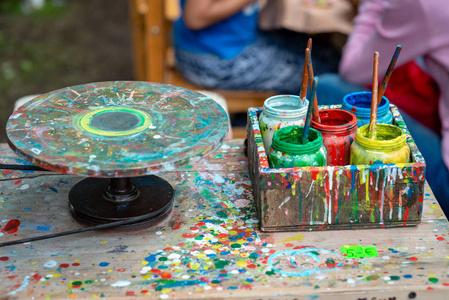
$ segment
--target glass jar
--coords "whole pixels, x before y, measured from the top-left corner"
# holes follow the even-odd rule
[[[348,94],[344,96],[342,105],[342,109],[352,112],[356,116],[357,120],[357,125],[359,128],[365,124],[369,124],[370,120],[371,106],[371,92],[361,91],[363,92],[356,92]],[[381,101],[378,105],[377,112],[377,123],[392,124],[393,120],[392,114],[389,108],[389,101],[384,95]]]
[[[302,144],[303,126],[294,125],[292,126],[284,127],[276,131],[273,136],[272,145],[268,155],[269,163],[271,168],[285,168],[300,167],[313,166],[317,167],[326,165],[326,159],[327,155],[325,147],[323,145],[323,139],[321,134],[316,129],[310,128],[307,144]]]
[[[350,163],[354,165],[367,164],[377,164],[400,163],[408,163],[410,159],[410,149],[406,141],[406,135],[401,128],[394,125],[384,124],[377,124],[377,130],[376,139],[369,139],[369,124],[360,127],[357,131],[355,140],[351,146]]]
[[[355,138],[357,127],[357,121],[356,117],[353,113],[340,109],[323,109],[319,111],[320,119],[321,123],[318,123],[312,120],[311,126],[322,134],[323,138],[323,144],[327,151],[327,166],[337,166],[348,165],[350,161],[350,147]]]
[[[307,112],[308,100],[304,99],[302,100],[299,96],[293,95],[277,95],[266,99],[263,106],[263,110],[259,117],[259,124],[263,141],[266,152],[269,152],[271,146],[274,132],[281,128],[292,125],[304,125]]]

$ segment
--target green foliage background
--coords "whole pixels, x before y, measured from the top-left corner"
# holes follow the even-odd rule
[[[127,0],[46,0],[43,8],[26,11],[27,4],[25,0],[0,0],[0,142],[6,142],[5,126],[16,100],[26,95],[46,93],[64,87],[90,82],[114,80],[133,80],[131,33]]]

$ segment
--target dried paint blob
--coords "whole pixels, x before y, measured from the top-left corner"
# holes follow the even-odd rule
[[[342,265],[342,260],[341,256],[334,252],[323,248],[311,247],[304,247],[304,248],[293,250],[278,251],[269,257],[267,262],[269,267],[273,270],[283,275],[290,276],[306,276],[319,273],[329,272]]]
[[[44,264],[45,269],[46,268],[53,268],[57,266],[57,262],[52,260],[48,261]]]
[[[439,279],[434,277],[430,277],[429,280],[430,282],[434,283],[438,283]]]
[[[131,282],[129,281],[118,281],[110,285],[113,287],[123,287],[131,285]]]
[[[11,234],[17,232],[18,228],[20,225],[20,221],[16,219],[15,219],[8,221],[8,222],[1,230],[2,234],[3,233]]]

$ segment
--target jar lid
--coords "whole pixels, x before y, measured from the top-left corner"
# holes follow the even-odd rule
[[[296,95],[276,95],[266,99],[263,106],[264,114],[268,115],[272,117],[289,118],[304,118],[307,112],[308,104],[309,102],[306,98],[302,99]]]
[[[373,149],[380,150],[398,148],[403,146],[406,142],[406,135],[401,128],[395,125],[387,124],[377,124],[377,132],[375,140],[369,138],[369,124],[365,124],[357,130],[356,137],[355,139],[358,144],[368,149]]]
[[[304,127],[296,125],[291,126],[283,127],[275,132],[273,136],[272,144],[272,148],[281,152],[291,154],[305,154],[314,153],[318,151],[323,144],[323,140],[322,136],[320,132],[312,128],[309,129],[308,143],[302,144],[303,131]]]
[[[348,111],[340,109],[321,109],[319,111],[320,119],[321,123],[315,122],[312,118],[311,123],[312,127],[316,129],[322,133],[343,134],[351,134],[356,130],[357,126],[357,120],[356,116],[352,113]]]
[[[372,92],[363,91],[361,92],[355,92],[348,94],[343,97],[342,108],[355,114],[356,116],[361,117],[369,118],[371,111],[371,98]],[[384,95],[378,105],[377,112],[378,117],[388,113],[389,107],[389,101]]]

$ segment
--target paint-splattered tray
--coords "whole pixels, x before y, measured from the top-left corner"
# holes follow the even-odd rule
[[[402,164],[355,165],[277,169],[270,168],[260,132],[258,115],[262,112],[262,108],[249,108],[248,113],[248,150],[249,170],[253,185],[253,190],[258,212],[261,231],[283,231],[366,228],[385,228],[399,226],[411,226],[419,224],[422,216],[423,196],[425,177],[425,162],[409,133],[408,136],[407,142],[411,149],[411,163]],[[409,132],[396,106],[390,104],[390,109],[393,114],[395,124]],[[336,105],[331,108],[340,108],[340,105]]]

